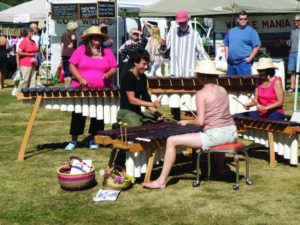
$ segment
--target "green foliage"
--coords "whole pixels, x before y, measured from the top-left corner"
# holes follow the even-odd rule
[[[159,225],[176,224],[201,224],[298,224],[300,217],[299,213],[300,205],[300,168],[290,166],[284,163],[282,157],[277,158],[279,162],[275,168],[270,168],[268,164],[268,151],[261,149],[250,151],[250,175],[254,182],[253,186],[247,186],[241,178],[240,183],[240,191],[233,191],[232,186],[234,179],[233,157],[228,156],[227,161],[232,173],[227,182],[215,180],[201,182],[201,186],[197,188],[192,188],[192,182],[195,178],[195,165],[192,161],[192,157],[182,158],[172,169],[172,173],[169,178],[170,184],[165,190],[149,190],[143,189],[140,183],[134,185],[132,189],[122,192],[116,202],[108,202],[96,203],[91,200],[102,187],[101,183],[91,189],[78,192],[63,191],[59,186],[56,175],[56,169],[61,165],[72,155],[80,156],[85,159],[92,159],[97,172],[97,179],[100,183],[99,170],[107,164],[110,152],[110,148],[102,148],[98,150],[91,150],[85,147],[79,148],[72,152],[63,151],[69,137],[70,113],[39,108],[38,113],[26,151],[26,158],[24,162],[17,162],[18,152],[33,106],[23,103],[10,95],[12,87],[0,90],[0,200],[0,224],[51,224],[55,225],[82,224],[147,224]],[[292,110],[292,94],[285,94],[286,103],[285,109]],[[240,166],[242,176],[245,172],[245,162],[241,159]],[[160,167],[155,167],[152,178],[156,177],[160,172]],[[80,141],[87,137],[87,128],[85,134],[81,136]]]
[[[9,5],[13,6],[21,4],[25,2],[31,1],[29,0],[1,0],[1,2],[2,2]]]

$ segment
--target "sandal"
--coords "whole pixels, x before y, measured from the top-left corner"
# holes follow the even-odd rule
[[[293,93],[295,90],[291,88],[286,91],[289,93]]]

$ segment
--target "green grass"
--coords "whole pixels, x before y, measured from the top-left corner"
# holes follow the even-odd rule
[[[98,171],[105,166],[108,161],[110,149],[105,148],[95,151],[80,147],[73,152],[67,152],[63,149],[66,143],[70,138],[68,134],[71,114],[53,110],[38,109],[38,113],[27,148],[26,158],[24,162],[17,162],[18,151],[33,107],[16,100],[16,98],[10,95],[11,88],[0,90],[0,217],[0,225],[21,224],[137,224],[254,224],[299,224],[300,196],[300,167],[292,167],[285,163],[278,163],[276,167],[271,169],[268,164],[268,153],[264,150],[251,151],[250,174],[254,182],[253,186],[248,186],[241,179],[239,191],[233,191],[232,186],[234,178],[226,182],[214,180],[208,182],[203,181],[200,187],[192,188],[192,182],[195,176],[194,165],[187,160],[185,164],[173,168],[170,178],[171,184],[164,190],[154,191],[143,189],[140,184],[135,184],[132,189],[122,192],[116,202],[108,202],[96,203],[91,200],[102,186],[99,178]],[[98,185],[91,189],[78,192],[71,192],[62,190],[57,182],[56,169],[66,161],[71,155],[92,159],[97,172]],[[286,94],[285,110],[292,111],[293,94]],[[226,161],[234,172],[232,157]],[[241,174],[244,174],[244,161],[241,161]],[[88,136],[84,135],[80,141]],[[158,175],[159,170],[153,174]]]

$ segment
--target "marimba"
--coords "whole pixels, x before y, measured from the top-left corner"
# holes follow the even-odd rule
[[[195,77],[188,78],[168,77],[148,77],[148,87],[150,91],[152,101],[159,99],[161,99],[162,105],[168,105],[172,108],[180,108],[181,111],[189,111],[191,110],[196,111],[195,94],[201,84],[201,80]],[[246,103],[252,100],[256,82],[259,76],[231,76],[225,75],[214,79],[212,82],[221,86],[225,88],[228,92],[229,99],[230,105],[230,113],[234,114],[248,111],[237,101]],[[234,100],[237,99],[238,101]]]
[[[164,155],[166,141],[169,136],[202,131],[203,127],[189,126],[181,126],[176,123],[169,123],[150,124],[136,127],[131,127],[121,133],[121,129],[116,129],[104,131],[100,131],[95,137],[95,142],[104,146],[111,145],[113,150],[109,162],[110,166],[114,161],[118,150],[126,150],[126,171],[128,175],[136,177],[141,177],[141,173],[145,173],[145,182],[150,181],[151,172],[154,164],[157,163],[163,159]]]
[[[250,117],[245,114],[237,114],[233,116],[239,131],[243,131],[243,138],[248,139],[256,143],[269,147],[270,151],[270,166],[273,167],[275,166],[275,153],[281,156],[285,159],[289,160],[290,165],[298,165],[298,134],[300,131],[300,123],[288,121],[273,120],[269,119],[261,118],[256,118]]]
[[[18,160],[23,160],[26,148],[33,124],[34,123],[37,111],[40,106],[49,109],[54,109],[71,112],[80,113],[84,116],[86,116],[100,120],[104,120],[104,124],[111,124],[115,123],[119,106],[119,88],[105,89],[86,89],[84,88],[80,89],[51,87],[47,87],[45,88],[26,88],[22,90],[22,92],[17,94],[17,99],[25,102],[34,104],[34,108],[31,115],[29,122],[28,122],[26,131],[22,141],[21,147],[19,153]]]

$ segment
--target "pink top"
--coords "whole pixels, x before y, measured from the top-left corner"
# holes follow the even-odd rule
[[[99,58],[94,58],[90,57],[85,54],[86,47],[85,45],[81,45],[74,51],[69,61],[69,62],[77,67],[78,71],[83,78],[87,81],[87,88],[93,88],[100,89],[105,87],[109,87],[112,83],[112,80],[108,81],[109,82],[104,81],[104,74],[112,68],[116,68],[118,66],[117,61],[111,49],[109,48],[103,48],[104,56]],[[77,80],[73,80],[71,86],[78,89],[81,85]]]
[[[24,37],[20,44],[18,48],[23,50],[22,51],[22,52],[27,53],[37,53],[38,51],[37,47],[34,41],[31,41]],[[19,65],[22,66],[31,67],[35,66],[36,62],[36,57],[30,56],[20,56],[19,61]]]
[[[219,128],[227,126],[234,125],[234,121],[229,111],[229,99],[226,91],[224,88],[214,84],[206,84],[201,91],[213,93],[209,99],[205,99],[205,125],[204,130],[206,131],[207,129],[214,128]]]
[[[275,84],[276,80],[279,80],[281,83],[281,78],[279,77],[274,77],[273,81],[271,83],[268,87],[264,88],[260,83],[257,87],[258,91],[258,100],[259,104],[263,106],[267,106],[271,104],[276,102],[277,100],[275,89]],[[282,107],[281,107],[275,111],[284,114],[284,111]],[[266,114],[269,111],[267,110],[263,110],[265,111],[260,111],[259,114],[262,115]]]

